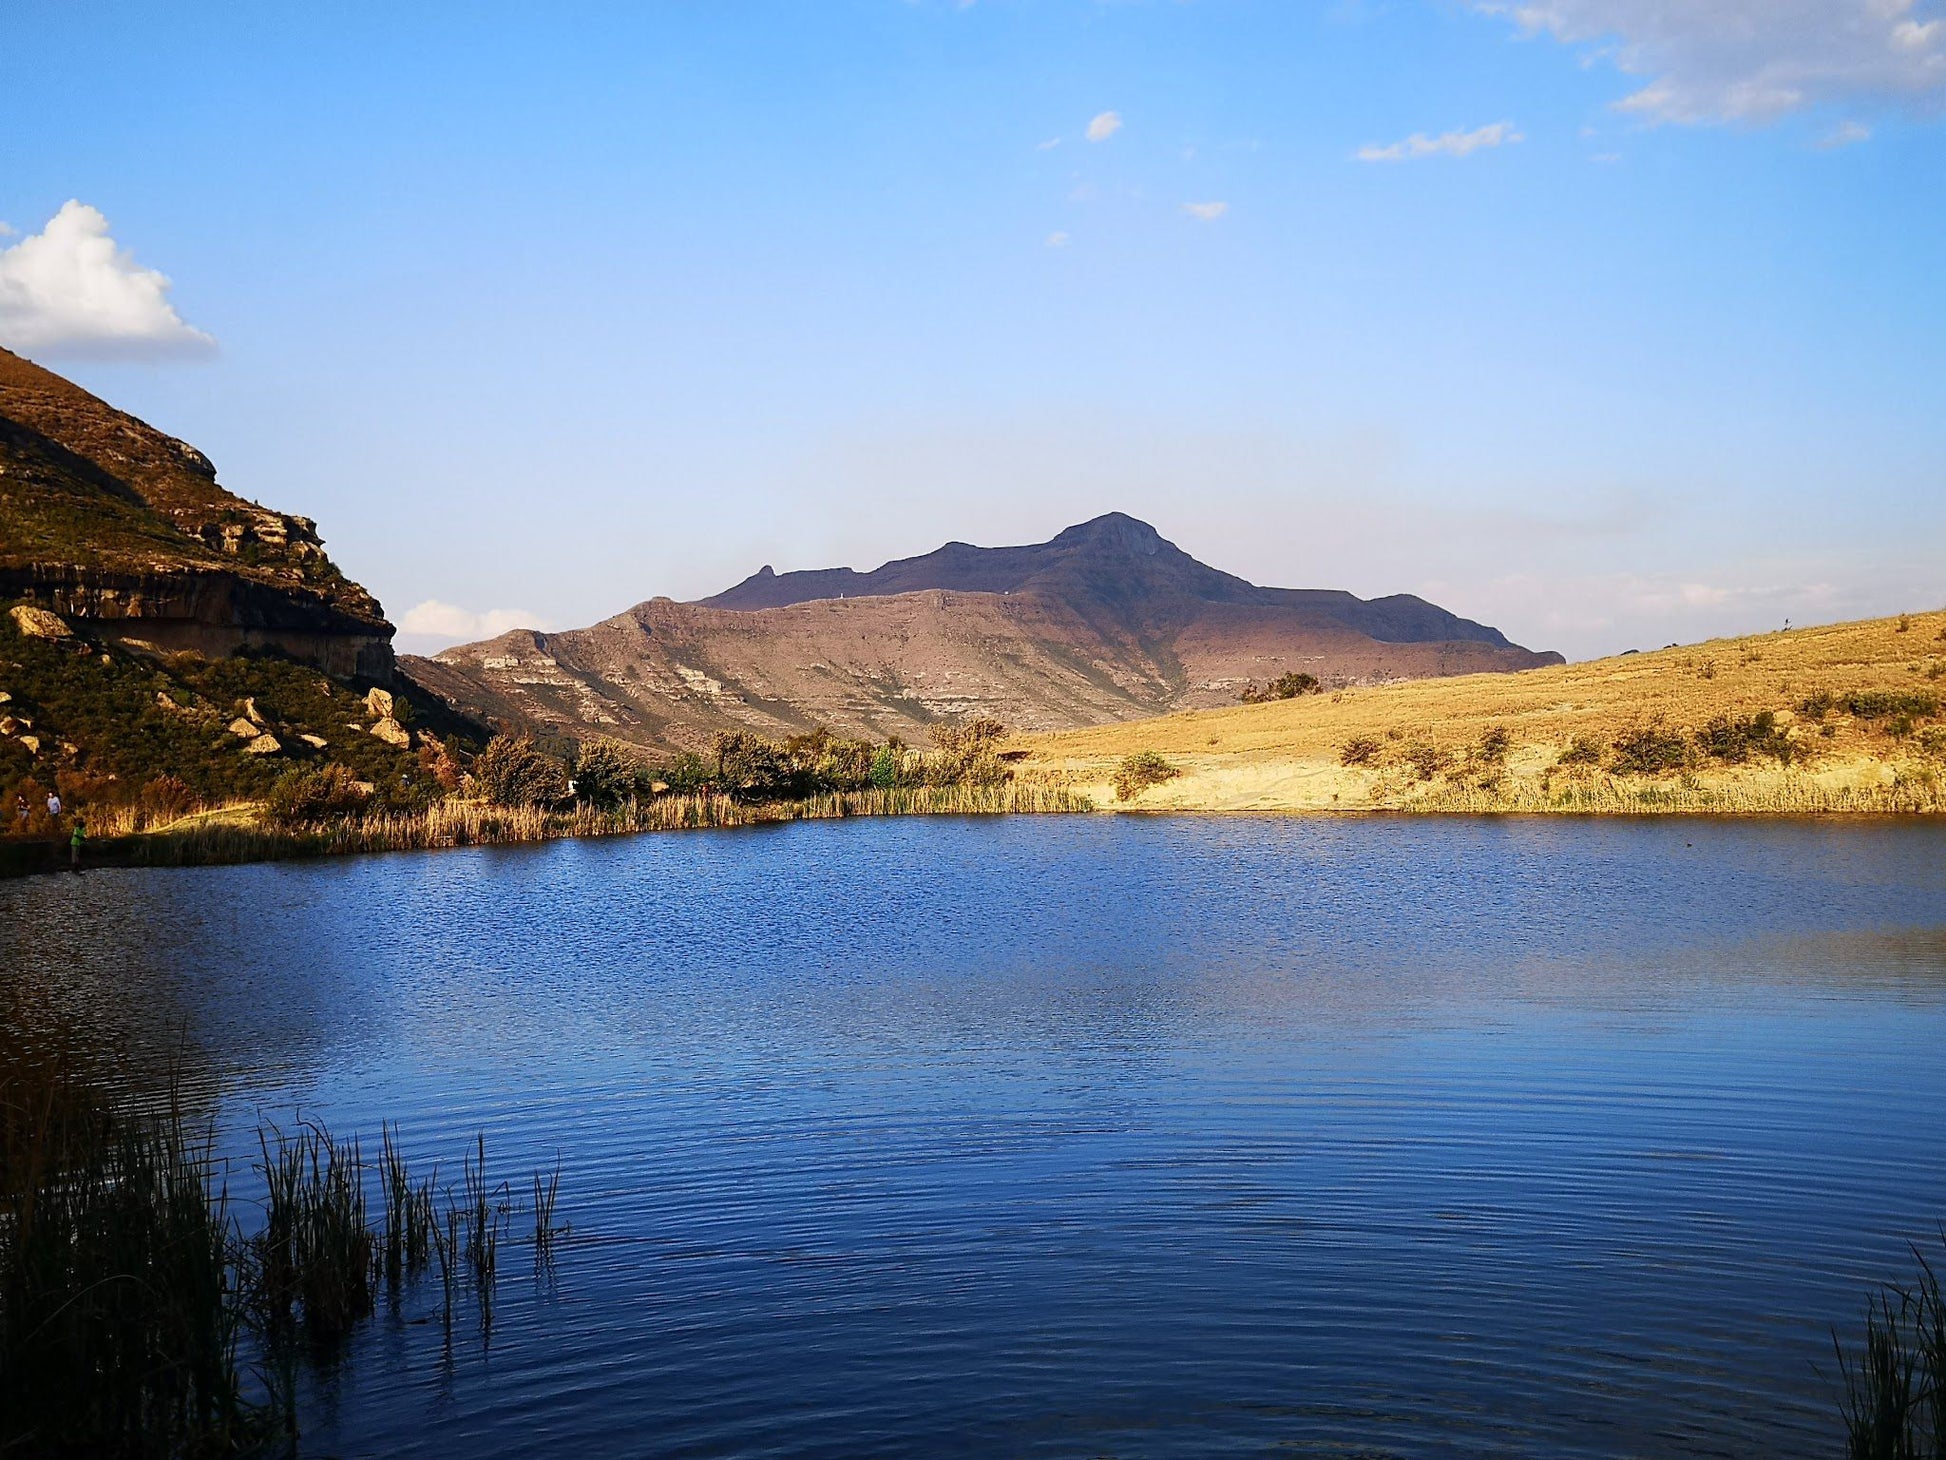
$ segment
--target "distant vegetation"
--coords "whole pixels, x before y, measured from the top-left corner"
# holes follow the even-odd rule
[[[1319,679],[1307,673],[1288,672],[1260,687],[1254,680],[1248,683],[1238,696],[1242,703],[1256,704],[1293,699],[1301,696],[1320,692],[1322,687]]]
[[[986,716],[933,728],[931,747],[843,738],[822,729],[776,741],[743,730],[719,734],[709,752],[651,756],[614,741],[548,740],[525,734],[487,734],[422,692],[361,690],[281,657],[263,656],[207,662],[189,655],[157,662],[85,640],[31,638],[0,615],[0,836],[15,844],[11,866],[55,865],[54,843],[82,822],[88,859],[157,864],[239,860],[294,854],[435,847],[575,835],[848,815],[1086,810],[1086,799],[1033,778],[1021,782],[999,752],[1005,727]]]

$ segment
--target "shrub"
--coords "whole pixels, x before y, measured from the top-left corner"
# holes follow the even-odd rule
[[[925,780],[932,785],[992,786],[1004,783],[1010,775],[997,757],[997,745],[1007,732],[1003,724],[989,717],[977,717],[958,726],[943,725],[934,727],[931,733],[937,751],[925,763]]]
[[[1484,733],[1474,749],[1474,760],[1485,765],[1498,765],[1504,762],[1511,748],[1511,733],[1503,726],[1494,726]]]
[[[1321,692],[1322,686],[1316,676],[1300,672],[1286,672],[1260,689],[1253,680],[1239,693],[1239,700],[1252,704],[1293,699],[1304,695]]]
[[[1381,748],[1379,742],[1372,737],[1360,735],[1352,738],[1343,743],[1339,749],[1341,764],[1348,767],[1370,764],[1377,756]]]
[[[1130,755],[1123,760],[1118,768],[1115,780],[1117,799],[1123,801],[1132,800],[1150,787],[1178,777],[1183,772],[1154,750],[1143,750]]]
[[[1403,753],[1403,762],[1412,769],[1417,779],[1429,781],[1438,775],[1447,763],[1447,755],[1428,741],[1416,741],[1407,747]]]
[[[1556,765],[1564,767],[1598,766],[1602,758],[1602,748],[1591,736],[1576,736],[1557,758]]]
[[[1837,698],[1828,690],[1820,690],[1808,696],[1799,703],[1799,712],[1812,721],[1821,722],[1838,704]]]
[[[1613,744],[1613,768],[1617,773],[1654,776],[1683,768],[1688,762],[1689,745],[1685,737],[1655,725],[1636,727],[1624,732]]]
[[[1927,692],[1861,691],[1846,695],[1839,703],[1854,717],[1869,720],[1902,716],[1913,718],[1928,718],[1937,714],[1939,707],[1938,696]]]
[[[1743,719],[1722,715],[1712,718],[1704,728],[1695,734],[1698,751],[1725,764],[1742,764],[1753,755],[1766,755],[1786,763],[1793,757],[1794,748],[1787,734],[1778,726],[1773,712],[1766,710]]]
[[[740,801],[749,802],[790,799],[803,794],[809,777],[802,777],[780,746],[748,732],[726,731],[718,734],[715,745],[716,765],[715,783],[721,791]]]
[[[694,795],[704,790],[712,783],[714,772],[709,760],[693,752],[682,752],[657,767],[653,773],[672,793],[679,795]]]
[[[481,793],[492,804],[505,807],[550,807],[568,797],[568,777],[563,762],[537,748],[530,737],[502,735],[495,735],[475,758],[470,772]]]
[[[343,765],[334,763],[317,769],[295,769],[284,774],[272,788],[266,804],[266,817],[275,824],[289,826],[323,823],[355,815],[365,804],[367,795],[353,772]]]

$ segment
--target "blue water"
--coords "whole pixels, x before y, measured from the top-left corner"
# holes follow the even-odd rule
[[[448,1337],[423,1293],[382,1311],[341,1363],[304,1378],[304,1451],[322,1455],[610,1456],[1811,1455],[1839,1450],[1830,1326],[1854,1329],[1865,1297],[1946,1214],[1946,826],[1906,824],[1098,818],[860,821],[245,868],[102,872],[0,885],[0,957],[16,1019],[94,1040],[137,1062],[187,1061],[249,1188],[242,1133],[301,1108],[346,1133],[400,1120],[409,1152],[451,1173],[477,1129],[500,1176],[562,1161],[562,1217],[574,1224],[550,1270],[509,1246],[490,1335],[463,1314]]]

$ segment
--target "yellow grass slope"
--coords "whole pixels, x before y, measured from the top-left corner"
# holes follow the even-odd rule
[[[1946,803],[1946,614],[1931,613],[1733,639],[1530,671],[1415,681],[1015,739],[1022,772],[1066,783],[1105,808],[1150,811],[1439,811],[1816,813],[1938,812]],[[1116,773],[1126,758],[1146,752],[1161,756],[1178,774],[1122,798]],[[1660,768],[1644,773],[1629,747],[1649,749]]]

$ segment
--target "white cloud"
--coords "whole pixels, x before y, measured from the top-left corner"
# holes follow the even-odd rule
[[[1435,138],[1417,132],[1402,141],[1387,144],[1368,144],[1357,150],[1356,159],[1365,162],[1400,162],[1436,156],[1464,157],[1478,150],[1523,142],[1525,137],[1509,122],[1496,122],[1470,132],[1450,131]]]
[[[398,622],[401,639],[413,639],[415,647],[427,649],[494,638],[515,628],[539,628],[540,623],[536,615],[522,609],[491,609],[478,612],[434,599],[428,599],[407,610]]]
[[[1817,145],[1822,150],[1834,150],[1865,142],[1873,135],[1871,127],[1857,121],[1848,119],[1839,123],[1821,138]]]
[[[1946,18],[1919,19],[1920,10],[1936,8],[1935,0],[1610,0],[1473,0],[1477,10],[1512,18],[1524,31],[1587,47],[1647,83],[1615,105],[1622,110],[1659,123],[1767,122],[1813,106],[1861,101],[1902,104],[1928,114],[1946,110]]]
[[[1036,151],[1050,151],[1060,146],[1062,138],[1056,136],[1036,144]]]
[[[211,349],[216,341],[182,321],[167,298],[171,283],[162,273],[142,267],[110,237],[108,220],[97,209],[72,200],[63,205],[42,231],[0,250],[0,344],[29,353],[110,356],[152,355]]]
[[[1227,213],[1229,206],[1227,202],[1221,201],[1181,204],[1182,211],[1201,221],[1208,222],[1221,218]]]
[[[1091,119],[1086,129],[1086,137],[1088,141],[1097,143],[1105,141],[1121,129],[1123,122],[1118,112],[1112,111],[1101,112]]]
[[[1070,235],[1064,231],[1057,230],[1046,236],[1045,245],[1050,248],[1064,248],[1070,243]]]

